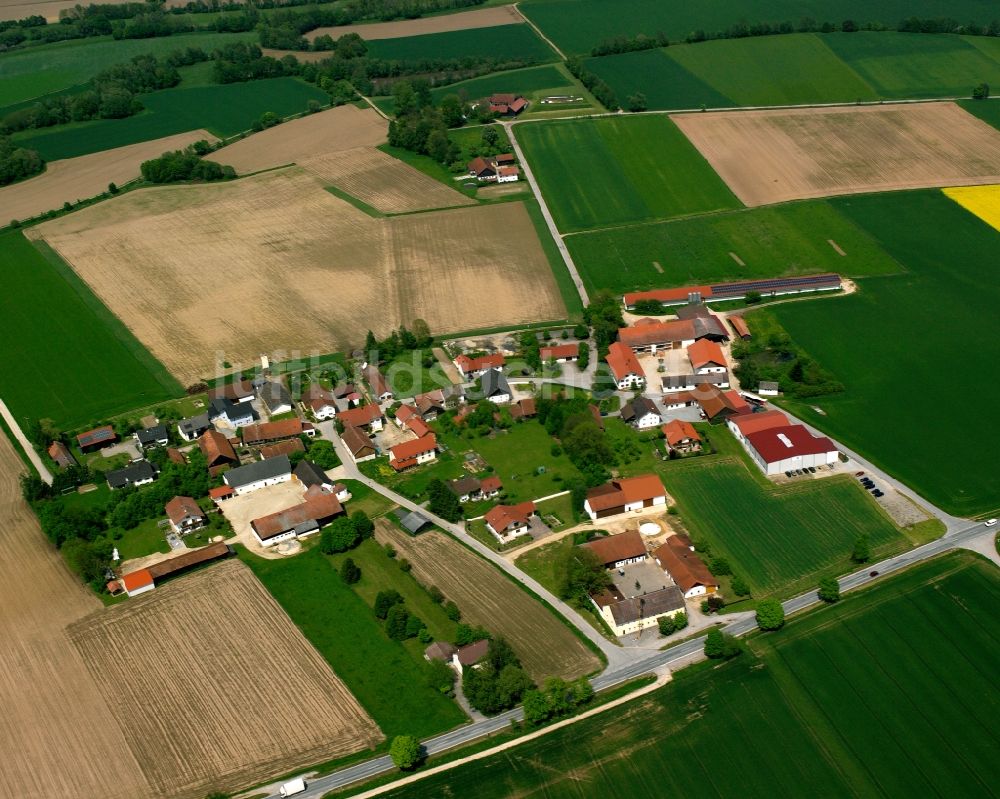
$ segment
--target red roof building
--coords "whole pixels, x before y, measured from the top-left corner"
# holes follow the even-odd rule
[[[718,581],[695,552],[691,540],[684,534],[676,534],[667,538],[665,542],[653,552],[653,557],[681,590],[686,598],[709,595],[717,592],[719,586]]]
[[[831,440],[824,436],[813,436],[803,425],[789,425],[782,427],[775,427],[749,434],[746,438],[746,447],[751,457],[767,475],[776,475],[787,471],[820,467],[835,464],[839,457],[839,452]]]
[[[596,539],[581,545],[594,553],[605,567],[610,569],[644,560],[647,556],[646,546],[639,531],[630,531],[623,533]]]
[[[296,418],[271,422],[257,423],[245,426],[241,430],[244,444],[248,446],[257,446],[268,443],[296,437],[303,434],[309,434],[313,432],[313,426]]]
[[[341,412],[339,417],[345,426],[368,428],[380,430],[382,426],[382,412],[378,405],[370,404],[346,410]]]
[[[666,506],[666,491],[660,478],[655,473],[633,477],[618,479],[592,489],[588,493],[584,508],[592,520],[650,507]]]
[[[479,376],[490,369],[501,368],[506,364],[506,358],[501,354],[484,355],[479,357],[471,358],[463,354],[456,357],[454,361],[457,367],[464,377],[469,378],[474,378]]]
[[[788,418],[783,412],[776,410],[771,410],[758,413],[753,413],[736,416],[727,421],[728,426],[738,440],[745,441],[746,437],[751,434],[773,428],[787,426],[791,423]]]
[[[623,390],[640,387],[645,384],[645,377],[641,366],[635,354],[631,348],[619,342],[615,342],[610,345],[606,359],[608,365],[619,389]]]
[[[655,290],[627,293],[623,297],[624,303],[627,309],[633,309],[638,302],[645,300],[658,302],[664,304],[688,303],[693,298],[704,300],[712,297],[712,286],[690,286],[678,288]]]
[[[122,576],[121,581],[123,587],[127,595],[131,597],[153,590],[155,588],[153,576],[148,569],[142,569],[128,573]]]
[[[83,452],[88,452],[96,450],[113,443],[117,440],[117,435],[112,426],[106,425],[81,433],[76,436],[79,448]]]
[[[390,466],[398,472],[435,459],[437,446],[436,437],[433,433],[429,433],[421,438],[397,444],[389,449]]]
[[[695,428],[687,421],[676,419],[663,425],[661,429],[670,448],[685,451],[700,447],[701,439]]]
[[[77,462],[67,446],[62,441],[53,441],[48,448],[47,452],[49,456],[56,464],[59,468],[66,468],[72,466],[77,465]]]
[[[217,504],[230,498],[235,495],[235,491],[228,485],[224,485],[209,489],[209,496],[215,504]]]
[[[573,343],[542,347],[539,352],[541,360],[544,362],[552,361],[561,362],[576,361],[579,356],[579,342],[573,342]]]
[[[696,374],[705,371],[713,371],[724,370],[728,367],[722,348],[718,343],[704,337],[688,347],[687,352],[692,367]]]
[[[200,450],[204,454],[210,471],[228,465],[238,465],[239,459],[229,439],[222,433],[214,429],[209,429],[198,440]]]
[[[536,507],[534,502],[530,501],[511,506],[496,505],[485,514],[484,519],[490,532],[503,543],[521,535],[528,534],[530,527],[530,517],[536,513]]]

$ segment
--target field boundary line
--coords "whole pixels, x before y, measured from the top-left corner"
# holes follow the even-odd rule
[[[567,61],[567,56],[563,52],[553,41],[546,36],[536,24],[520,11],[519,4],[515,2],[512,7],[516,13],[535,33],[538,37],[548,44],[563,61]]]
[[[0,414],[10,429],[18,443],[22,448],[43,481],[49,485],[53,483],[53,476],[29,441],[15,418],[4,401],[0,398]]]

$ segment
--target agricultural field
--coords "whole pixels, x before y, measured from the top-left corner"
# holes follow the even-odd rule
[[[328,35],[334,39],[355,32],[368,42],[385,39],[392,39],[472,29],[482,29],[514,24],[524,24],[524,20],[513,7],[504,5],[482,8],[454,13],[387,22],[348,25],[332,27],[323,27],[307,32],[304,36],[311,41],[319,36]],[[492,32],[483,35],[489,36]]]
[[[752,206],[806,198],[934,186],[987,184],[1000,181],[1000,133],[951,103],[932,103],[915,105],[849,107],[686,114],[671,117],[744,204]]]
[[[4,613],[0,617],[0,629],[5,645],[0,653],[0,703],[4,708],[0,742],[13,755],[0,759],[0,782],[6,795],[35,799],[69,795],[81,799],[107,799],[109,773],[114,773],[115,788],[128,796],[149,796],[149,787],[120,727],[110,713],[97,685],[65,634],[65,626],[101,609],[101,603],[69,570],[41,531],[35,516],[22,499],[18,479],[24,466],[6,436],[0,434],[0,510],[5,521],[0,531],[4,556],[0,564],[0,582],[3,586]],[[6,242],[0,245],[0,260],[9,250]]]
[[[352,149],[318,155],[300,162],[303,167],[320,179],[384,214],[398,214],[432,209],[477,204],[474,200],[454,189],[449,188],[425,174],[373,147],[358,147]]]
[[[694,795],[714,797],[992,795],[1000,778],[995,723],[1000,697],[990,666],[1000,655],[1000,627],[992,610],[1000,599],[996,567],[966,552],[924,564],[871,590],[791,622],[783,632],[751,638],[749,652],[719,667],[701,666],[678,672],[667,686],[614,712],[588,719],[496,756],[469,763],[384,794],[393,799],[475,794],[483,799],[576,799],[581,796],[627,796],[643,799]]]
[[[509,641],[533,680],[540,683],[547,676],[558,676],[569,679],[592,673],[600,667],[600,662],[564,622],[495,567],[455,540],[436,530],[413,537],[385,521],[378,521],[376,528],[376,538],[381,544],[392,543],[399,555],[411,561],[413,576],[424,586],[436,586],[450,599],[458,604],[464,622],[481,626]]]
[[[424,683],[425,664],[421,654],[414,655],[401,644],[388,638],[369,604],[341,579],[332,561],[314,548],[295,557],[282,560],[265,560],[242,550],[239,554],[310,642],[327,661],[387,737],[405,733],[425,737],[443,732],[463,723],[467,718],[455,702]]]
[[[32,15],[42,15],[50,22],[58,21],[60,10],[73,8],[75,4],[72,0],[42,0],[35,2],[20,0],[1,0],[0,5],[0,20],[22,19]]]
[[[42,157],[49,160],[75,157],[200,128],[222,139],[249,130],[253,122],[268,111],[284,116],[305,111],[309,100],[327,103],[329,98],[325,92],[296,78],[284,77],[243,83],[174,88],[143,95],[141,101],[147,110],[135,116],[117,120],[97,120],[20,133],[14,137],[18,144],[38,151]],[[266,135],[270,131],[250,137],[247,142]],[[280,126],[286,136],[290,129]]]
[[[183,393],[183,389],[119,321],[109,312],[60,258],[45,246],[33,247],[19,231],[0,234],[0,269],[5,277],[0,324],[0,336],[5,342],[0,359],[0,395],[18,421],[49,417],[64,428],[82,425],[137,406],[158,402]]]
[[[517,136],[560,230],[566,232],[736,208],[741,204],[671,120],[660,115],[547,122],[518,126]]]
[[[567,236],[565,241],[589,291],[607,287],[615,293],[729,280],[755,279],[835,271],[851,277],[891,274],[900,271],[900,267],[867,233],[835,210],[826,200],[815,200],[742,210]]]
[[[370,326],[378,336],[421,317],[435,334],[566,316],[547,258],[522,203],[504,203],[376,220],[323,190],[321,182],[298,166],[223,184],[142,189],[31,229],[33,237],[44,238],[172,372],[185,384],[215,374],[222,360],[249,364],[263,352],[328,353],[357,347]],[[233,304],[233,284],[225,280],[205,281],[205,275],[239,274],[240,307]],[[239,309],[251,306],[269,309],[267,314],[246,314]],[[432,279],[447,272],[449,281]]]
[[[985,102],[981,101],[963,100],[956,103],[966,111],[980,119],[1000,131],[1000,103],[994,100]]]
[[[256,40],[256,33],[198,33],[148,39],[134,39],[112,40],[108,38],[76,40],[35,47],[0,55],[0,116],[4,107],[85,83],[104,69],[142,54],[161,55],[188,47],[199,47],[207,51],[229,43]]]
[[[399,38],[381,39],[368,42],[368,54],[375,58],[391,60],[417,60],[424,59],[488,57],[538,63],[556,61],[559,57],[527,24],[496,26],[484,32],[477,30],[460,30]]]
[[[944,189],[944,194],[996,230],[1000,232],[1000,185],[990,186],[962,187]]]
[[[211,790],[234,790],[270,776],[374,746],[383,738],[376,725],[249,569],[235,561],[214,566],[157,588],[155,592],[89,618],[71,627],[68,634],[105,694],[106,709],[118,722],[155,795],[198,798]],[[294,690],[279,690],[287,676],[294,676]]]
[[[963,21],[975,21],[984,25],[996,17],[996,5],[989,0],[956,0],[944,6],[937,0],[880,0],[874,3],[863,0],[838,0],[832,3],[815,0],[743,0],[695,4],[674,0],[618,0],[611,6],[604,0],[527,0],[519,5],[520,10],[567,54],[587,54],[598,44],[618,36],[654,35],[662,31],[672,43],[682,41],[691,32],[701,30],[711,33],[724,30],[738,23],[789,22],[795,27],[803,17],[839,25],[843,20],[851,19],[860,24],[876,21],[890,26],[909,17],[938,18],[944,15]]]
[[[27,220],[53,210],[61,209],[66,201],[72,203],[97,196],[107,191],[110,182],[123,185],[140,177],[140,163],[172,150],[181,149],[200,139],[214,141],[214,137],[203,130],[193,130],[177,135],[49,163],[44,172],[35,177],[0,188],[0,205],[4,212],[3,225],[12,220]]]
[[[1000,341],[995,333],[995,319],[1000,297],[994,266],[1000,244],[1000,234],[937,190],[899,194],[843,198],[832,201],[834,207],[868,233],[908,270],[905,275],[862,279],[858,293],[831,303],[791,303],[758,312],[772,314],[799,345],[847,386],[843,394],[813,399],[792,410],[896,475],[927,499],[957,516],[995,513],[1000,489],[1000,472],[995,467],[995,454],[1000,446],[1000,428],[973,403],[957,428],[960,446],[936,448],[934,457],[928,457],[926,426],[956,404],[956,384],[940,377],[967,360],[971,345],[982,364],[1000,364]],[[972,396],[994,397],[999,384],[995,368],[978,371]],[[872,346],[878,350],[876,369],[870,355]]]
[[[668,492],[675,498],[681,517],[695,540],[710,544],[714,556],[726,555],[736,573],[744,576],[757,598],[769,595],[787,596],[814,586],[820,576],[851,571],[849,557],[855,538],[862,533],[869,535],[874,559],[906,549],[908,542],[868,495],[848,477],[834,477],[778,488],[763,486],[747,471],[754,466],[741,460],[702,458],[664,466],[663,479]]]

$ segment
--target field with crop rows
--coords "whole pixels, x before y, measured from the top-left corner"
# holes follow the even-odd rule
[[[391,60],[412,60],[446,58],[490,57],[540,63],[558,60],[558,56],[528,25],[516,24],[489,28],[485,30],[461,30],[400,38],[382,39],[367,42],[369,55],[375,58]]]
[[[470,29],[482,29],[514,24],[525,24],[512,6],[502,5],[477,8],[471,10],[384,22],[375,22],[317,28],[306,33],[305,37],[310,41],[324,35],[329,36],[335,40],[347,34],[356,33],[368,42],[385,39],[393,39]]]
[[[443,732],[464,722],[466,716],[453,701],[425,684],[423,657],[413,657],[402,644],[387,637],[370,606],[341,579],[331,560],[315,549],[296,557],[283,560],[265,560],[242,550],[240,555],[311,643],[327,661],[387,737],[405,733],[424,737]]]
[[[252,123],[264,113],[270,111],[282,116],[305,111],[309,100],[327,103],[330,99],[325,92],[296,78],[284,77],[249,82],[170,89],[143,95],[141,101],[147,110],[139,115],[118,120],[99,120],[22,133],[15,137],[18,144],[37,150],[43,158],[51,160],[74,157],[200,128],[208,130],[222,139],[250,129]]]
[[[53,252],[44,256],[18,232],[0,234],[0,267],[5,277],[0,317],[0,337],[5,341],[0,358],[0,396],[19,420],[51,418],[64,427],[78,425],[138,406],[151,404],[182,393],[182,388]]]
[[[797,275],[834,271],[851,277],[897,273],[901,267],[877,245],[870,235],[837,212],[828,202],[821,200],[729,212],[567,236],[565,241],[589,291],[604,288],[619,292],[724,281]],[[831,241],[846,254],[840,256]]]
[[[641,116],[548,122],[518,126],[517,136],[560,230],[567,232],[631,222],[651,220],[740,207],[740,203],[671,120],[656,116]]]
[[[460,607],[463,621],[484,627],[494,634],[505,637],[513,647],[530,676],[539,683],[547,676],[558,676],[568,679],[591,673],[600,667],[598,659],[576,636],[569,627],[492,565],[455,540],[438,531],[432,531],[413,537],[385,522],[379,521],[375,535],[380,543],[391,542],[401,556],[411,561],[413,575],[425,586],[436,586]]]
[[[727,459],[719,461],[698,460],[674,466],[664,474],[664,485],[677,502],[679,511],[693,538],[710,544],[714,555],[726,555],[736,573],[745,577],[756,597],[774,594],[785,596],[815,584],[819,573],[850,571],[849,557],[855,538],[861,533],[869,534],[873,552],[884,555],[907,548],[906,540],[863,490],[846,477],[833,477],[780,488],[762,487],[747,471],[752,465]]]
[[[994,756],[1000,742],[995,723],[1000,696],[990,665],[1000,658],[1000,627],[992,610],[1000,599],[996,567],[963,552],[928,563],[840,604],[791,622],[782,632],[752,639],[752,652],[716,668],[700,667],[675,674],[673,683],[618,710],[583,721],[497,756],[470,763],[384,794],[392,799],[413,799],[474,793],[482,799],[577,799],[582,796],[628,796],[637,799],[660,799],[665,796],[751,797],[796,796],[991,796],[1000,780],[1000,761]]]
[[[890,195],[843,198],[831,201],[834,207],[865,230],[909,271],[904,276],[862,279],[859,293],[833,303],[791,303],[763,313],[773,313],[796,342],[847,386],[843,394],[813,399],[795,411],[909,484],[914,490],[954,514],[969,515],[995,511],[1000,490],[1000,470],[996,469],[996,453],[1000,448],[1000,428],[982,408],[980,400],[996,396],[1000,381],[992,365],[976,371],[974,380],[962,380],[955,371],[958,364],[968,363],[971,351],[977,364],[1000,364],[1000,341],[995,328],[996,307],[1000,307],[1000,292],[995,271],[1000,234],[936,190]],[[958,413],[954,446],[936,447],[929,458],[926,432],[929,421]]]

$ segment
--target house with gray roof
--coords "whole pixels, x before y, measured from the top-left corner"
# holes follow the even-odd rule
[[[106,475],[106,479],[111,489],[118,489],[130,486],[139,486],[151,483],[156,479],[157,471],[153,464],[145,460],[138,460],[121,469],[109,471]]]
[[[290,481],[292,477],[292,470],[290,461],[287,455],[281,455],[226,471],[223,477],[225,483],[238,495],[250,493],[264,487]]]
[[[510,404],[512,397],[512,393],[508,382],[503,372],[499,369],[491,369],[483,373],[480,380],[480,384],[482,392],[482,398],[490,401],[496,404]]]

